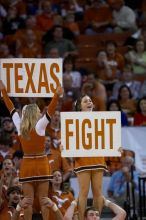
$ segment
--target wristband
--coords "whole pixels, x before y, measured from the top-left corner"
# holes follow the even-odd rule
[[[71,203],[72,206],[73,204],[76,208],[77,204],[77,203],[74,199]]]
[[[21,206],[18,204],[17,203],[16,211],[20,212],[21,210]]]
[[[109,203],[112,201],[105,199],[104,202],[105,206],[108,207],[109,207]]]
[[[55,213],[58,209],[58,208],[56,204],[55,203],[52,207],[52,209]]]

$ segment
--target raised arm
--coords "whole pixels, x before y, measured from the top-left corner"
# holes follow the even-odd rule
[[[65,215],[64,216],[64,220],[70,220],[74,219],[75,210],[77,206],[77,201],[75,200],[74,199],[71,203],[71,204],[66,211]]]
[[[13,111],[14,109],[15,111],[15,108],[12,102],[8,96],[5,85],[3,83],[1,79],[0,81],[0,90],[2,93],[4,102],[6,106],[10,113],[11,115]]]
[[[125,210],[116,204],[111,201],[104,198],[104,206],[105,206],[112,210],[112,211],[115,215],[114,219],[113,217],[112,220],[125,220],[126,218],[126,214]]]
[[[63,95],[63,90],[61,86],[59,85],[57,88],[56,92],[53,98],[48,106],[47,111],[47,112],[50,118],[53,114],[54,114],[58,100],[61,95]]]
[[[36,127],[36,131],[39,135],[43,136],[41,135],[45,135],[45,130],[51,117],[54,113],[56,108],[59,97],[63,94],[63,90],[61,86],[59,85],[53,98],[47,108],[47,112],[46,113],[37,123],[35,129]]]

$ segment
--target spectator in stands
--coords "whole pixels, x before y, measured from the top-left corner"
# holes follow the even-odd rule
[[[69,188],[65,190],[63,188],[63,184],[62,186],[63,181],[63,177],[61,171],[57,170],[53,173],[52,185],[51,189],[49,193],[49,197],[51,198],[53,202],[55,202],[57,206],[60,210],[65,219],[67,209],[74,203],[75,203],[75,199],[72,193]],[[55,220],[54,216],[52,212],[50,212],[50,219]],[[78,213],[74,212],[74,216],[75,215]]]
[[[35,34],[33,30],[29,29],[26,32],[25,38],[25,42],[20,42],[20,45],[18,49],[17,47],[17,52],[16,52],[18,57],[21,58],[21,57],[26,58],[41,58],[42,56],[42,45],[36,41],[38,40],[37,39]]]
[[[7,158],[5,158],[3,162],[3,164],[2,168],[0,181],[1,185],[1,189],[0,191],[3,192],[1,191],[2,189],[3,186],[7,191],[7,188],[11,185],[12,179],[16,176],[15,167],[12,160]]]
[[[63,78],[64,92],[64,96],[62,100],[61,107],[61,111],[71,111],[73,110],[73,106],[74,102],[80,94],[80,91],[72,87],[72,76],[67,74],[65,74],[64,76],[63,74]]]
[[[118,98],[122,111],[126,113],[128,118],[129,122],[132,120],[133,116],[136,111],[136,103],[137,103],[135,99],[133,99],[132,94],[130,88],[126,85],[122,85],[119,89]]]
[[[115,42],[111,41],[108,41],[106,44],[106,51],[104,51],[102,50],[97,53],[97,74],[100,81],[105,85],[108,97],[110,97],[111,96],[113,87],[115,83],[118,79],[122,70],[123,70],[125,64],[124,59],[124,58],[121,54],[116,51],[117,46]]]
[[[8,9],[13,7],[16,8],[17,15],[19,18],[26,19],[27,13],[26,4],[24,0],[19,0],[13,1],[15,0],[10,0],[8,1],[4,1],[3,3],[5,8],[8,10]]]
[[[48,53],[49,50],[53,47],[54,47],[58,48],[60,57],[67,57],[69,55],[77,56],[78,54],[77,50],[75,46],[72,41],[68,40],[64,38],[63,37],[63,27],[58,25],[57,25],[53,27],[52,32],[53,36],[53,40],[47,43],[45,47],[45,54]]]
[[[7,190],[11,185],[13,181],[14,177],[15,179],[16,174],[14,170],[14,166],[11,159],[4,159],[2,168],[0,178],[0,219],[6,219],[1,217],[5,214],[3,213],[7,213],[7,207],[8,203],[7,198]]]
[[[134,126],[146,126],[146,97],[144,97],[140,99],[139,100],[137,104],[137,111],[134,115]]]
[[[89,73],[87,76],[86,81],[84,82],[91,83],[95,86],[94,89],[94,96],[95,96],[99,97],[104,98],[102,99],[106,101],[107,99],[107,95],[105,86],[99,81],[98,77],[95,77],[96,75],[92,73]]]
[[[51,49],[47,52],[49,53],[46,53],[45,57],[48,58],[59,58],[59,52],[58,48],[54,47],[50,48]]]
[[[21,144],[19,139],[18,136],[15,125],[14,124],[11,118],[9,117],[4,117],[2,120],[2,128],[5,133],[5,137],[7,136],[10,142],[9,143],[11,147],[12,151],[19,150],[21,149]]]
[[[13,155],[12,160],[15,166],[15,169],[18,177],[19,177],[20,167],[23,156],[23,152],[19,150],[18,150],[14,152]]]
[[[12,147],[12,140],[11,138],[6,132],[2,131],[0,133],[0,150],[1,160],[4,160],[4,158],[11,158],[12,160],[12,156],[14,152],[14,149]]]
[[[68,12],[65,19],[64,26],[65,27],[69,28],[74,34],[76,36],[78,36],[80,33],[80,29],[78,24],[75,20],[75,14],[72,12]]]
[[[108,62],[107,54],[105,50],[101,50],[97,52],[97,58],[96,56],[97,64],[97,76],[102,83],[106,86],[106,82],[111,81],[111,80],[116,77],[114,77],[115,73],[112,72],[112,69]]]
[[[133,69],[131,65],[128,64],[124,67],[123,72],[121,78],[122,79],[118,81],[114,84],[113,89],[113,91],[112,96],[117,99],[118,95],[119,88],[123,85],[127,85],[130,89],[132,94],[132,97],[135,99],[139,98],[140,93],[141,83],[140,81],[134,80],[134,76]]]
[[[63,75],[71,75],[72,79],[72,86],[70,86],[74,89],[80,90],[79,89],[81,88],[82,78],[81,73],[79,71],[75,70],[75,66],[74,59],[73,57],[69,55],[70,56],[67,56],[64,60],[63,67],[64,71],[63,69]]]
[[[39,30],[37,25],[36,18],[35,16],[28,16],[25,21],[24,26],[23,28],[19,29],[18,29],[13,37],[15,42],[19,41],[22,45],[25,40],[26,42],[26,34],[27,30],[32,30],[35,35],[37,43],[41,43],[43,32],[40,30]]]
[[[118,74],[119,70],[121,72],[123,69],[125,65],[125,61],[123,55],[118,52],[117,51],[117,46],[116,42],[112,41],[107,41],[106,44],[106,48],[108,63],[111,67],[112,69],[115,73],[116,74],[115,77],[116,77],[120,76],[118,75],[119,73]]]
[[[136,74],[145,74],[146,72],[146,53],[145,44],[143,40],[139,39],[136,41],[135,48],[132,50],[128,51],[125,55],[126,60],[131,63],[131,64],[133,67],[133,73]]]
[[[11,186],[13,187],[9,187],[7,191],[7,199],[5,202],[4,199],[2,205],[1,203],[0,214],[0,219],[3,219],[8,220],[12,219],[12,216],[17,206],[20,201],[21,197],[21,189],[17,186]]]
[[[113,99],[109,101],[107,107],[107,111],[121,111],[121,125],[124,126],[128,126],[128,121],[126,113],[124,113],[121,109],[121,107],[118,101],[119,100],[113,100]]]
[[[63,182],[68,181],[72,174],[72,165],[71,167],[67,159],[62,157],[61,158],[61,153],[59,147],[54,143],[53,142],[49,136],[46,136],[45,141],[45,151],[47,155],[48,159],[51,169],[51,173],[52,173],[57,170],[63,171],[62,172]]]
[[[38,15],[37,14],[36,20],[37,18],[37,25],[40,30],[45,33],[46,32],[53,27],[54,23],[54,18],[55,14],[52,12],[51,3],[50,1],[46,0],[44,1],[42,1],[41,8],[42,12]]]
[[[46,131],[46,135],[48,135],[52,138],[51,139],[55,145],[56,148],[59,148],[59,146],[61,143],[61,132],[60,117],[60,112],[57,110],[56,109],[51,119],[51,121],[49,125],[47,126]]]
[[[61,1],[61,15],[62,17],[66,17],[68,12],[73,12],[75,15],[75,17],[77,21],[81,19],[82,19],[84,11],[83,10],[83,6],[82,8],[81,4],[79,4],[80,2],[76,0],[71,0],[67,1]]]
[[[76,38],[75,34],[67,27],[64,25],[64,21],[62,17],[60,15],[56,15],[54,18],[54,25],[50,30],[45,33],[42,40],[43,40],[43,44],[45,45],[54,39],[53,33],[54,27],[55,26],[61,26],[62,28],[63,34],[63,38],[70,40],[74,42],[74,41]]]
[[[93,2],[92,0],[91,6],[86,10],[85,11],[84,15],[83,22],[85,29],[85,34],[87,34],[91,35],[106,31],[109,25],[112,20],[112,13],[108,5],[103,2],[104,1],[95,0]]]
[[[134,160],[132,157],[128,156],[127,156],[123,158],[122,159],[122,165],[121,169],[117,171],[112,174],[108,189],[108,193],[109,197],[113,199],[118,205],[123,206],[125,201],[126,201],[127,191],[127,183],[128,183],[130,190],[130,196],[132,192],[132,187],[134,187],[135,193],[138,193],[138,174],[136,170],[134,168]]]
[[[124,0],[108,0],[108,2],[112,10],[112,15],[113,19],[111,23],[112,28],[113,26],[113,31],[115,32],[119,32],[128,31],[135,32],[137,31],[136,16],[133,10],[124,4]]]

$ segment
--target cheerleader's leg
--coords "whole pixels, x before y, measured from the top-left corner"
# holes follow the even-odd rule
[[[98,209],[100,213],[101,213],[103,205],[102,189],[103,179],[103,170],[92,170],[91,185],[93,196],[93,206]]]
[[[79,219],[82,220],[84,219],[84,214],[86,209],[87,203],[87,199],[90,185],[91,175],[91,171],[84,171],[77,173],[77,174],[79,185],[79,192],[78,203]]]
[[[39,199],[41,207],[41,211],[43,219],[44,220],[48,220],[49,218],[49,209],[45,206],[41,204],[41,199],[44,197],[48,197],[49,185],[49,181],[39,181],[38,183],[37,190],[37,194],[39,197]]]
[[[31,183],[27,182],[29,183],[23,183],[22,186],[23,193],[24,197],[31,198],[33,203],[34,197],[34,188],[33,183],[29,182]],[[32,204],[30,205],[26,208],[24,210],[24,219],[27,220],[32,220],[32,212],[33,212],[32,208]]]

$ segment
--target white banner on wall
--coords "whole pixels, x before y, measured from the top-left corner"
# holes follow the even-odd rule
[[[63,147],[62,156],[65,157],[86,157],[115,156],[119,156],[121,155],[118,149],[121,147],[121,113],[117,111],[115,112],[61,112],[61,143]]]
[[[134,151],[135,153],[135,165],[137,170],[143,173],[146,173],[146,127],[123,127],[122,130],[122,145],[124,149],[128,149]]]
[[[54,94],[56,89],[60,82],[61,86],[62,84],[62,60],[61,58],[55,59],[51,59],[45,58],[47,59],[21,58],[15,58],[13,59],[1,59],[0,62],[0,78],[4,83],[6,86],[7,91],[9,95],[9,96],[18,97],[52,97]]]

